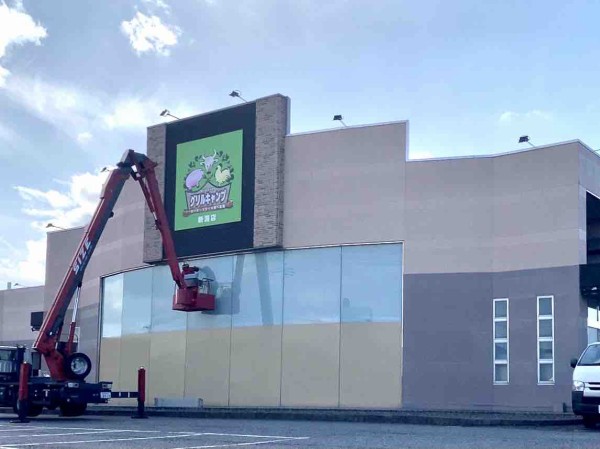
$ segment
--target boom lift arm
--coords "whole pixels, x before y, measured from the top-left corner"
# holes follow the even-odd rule
[[[99,203],[87,228],[54,300],[43,322],[33,348],[44,356],[52,379],[56,381],[64,381],[73,378],[72,370],[65,365],[73,355],[72,348],[75,320],[72,320],[68,343],[65,349],[59,348],[59,340],[68,308],[75,293],[77,303],[84,273],[91,256],[112,213],[114,207],[126,181],[130,176],[139,183],[161,236],[165,254],[176,288],[173,300],[173,309],[188,312],[193,311],[214,310],[214,295],[199,292],[205,281],[198,279],[198,268],[184,264],[180,270],[173,241],[155,173],[156,163],[143,154],[128,149],[117,166],[110,174],[103,188]]]

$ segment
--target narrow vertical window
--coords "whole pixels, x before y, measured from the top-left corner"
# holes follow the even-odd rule
[[[509,315],[508,299],[493,299],[493,344],[494,378],[494,384],[508,384],[509,380]]]
[[[539,296],[537,299],[537,336],[538,380],[538,384],[554,384],[554,317],[553,296]]]

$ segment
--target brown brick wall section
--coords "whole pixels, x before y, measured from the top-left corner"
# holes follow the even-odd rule
[[[166,124],[148,128],[147,137],[147,154],[149,158],[158,163],[156,170],[156,175],[158,182],[161,195],[164,199],[164,179],[165,175],[164,171],[166,147]],[[145,263],[160,262],[163,257],[162,241],[159,232],[156,228],[153,216],[147,208],[145,210],[144,233],[144,251],[143,258]]]
[[[276,95],[256,100],[255,185],[254,238],[254,248],[281,246],[283,238],[283,170],[285,137],[289,129],[289,98],[281,95]]]

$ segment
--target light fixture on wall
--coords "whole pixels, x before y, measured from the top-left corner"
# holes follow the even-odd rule
[[[531,147],[535,147],[530,141],[530,139],[528,135],[524,135],[519,137],[518,143],[528,143]]]
[[[334,121],[338,121],[345,127],[347,127],[348,126],[344,123],[342,115],[334,115],[333,119]]]
[[[160,114],[160,116],[164,117],[168,116],[173,118],[179,120],[180,118],[173,115],[172,115],[168,109],[164,109]]]
[[[244,102],[247,102],[247,100],[246,100],[241,96],[241,92],[238,90],[234,90],[228,95],[233,98],[238,98]]]

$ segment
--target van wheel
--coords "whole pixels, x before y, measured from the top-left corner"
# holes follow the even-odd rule
[[[83,415],[86,411],[87,405],[86,403],[80,404],[82,403],[64,403],[60,405],[61,416],[66,417],[74,417]]]
[[[594,429],[595,428],[597,423],[597,419],[593,416],[583,416],[583,423],[585,427],[586,428],[590,429]]]

